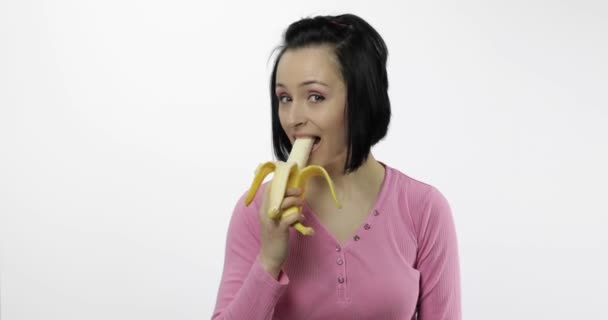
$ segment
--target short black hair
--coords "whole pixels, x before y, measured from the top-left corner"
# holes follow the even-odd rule
[[[377,31],[363,19],[353,14],[344,14],[335,16],[320,16],[304,18],[289,25],[283,35],[282,44],[275,50],[280,49],[274,64],[270,84],[272,128],[272,137],[274,153],[278,160],[286,161],[291,150],[291,143],[281,126],[278,113],[278,99],[275,93],[277,67],[282,56],[286,50],[327,44],[332,45],[347,92],[345,114],[347,121],[347,156],[344,168],[344,173],[356,171],[368,158],[371,147],[385,137],[387,133],[391,114],[386,66],[388,52],[385,42]]]

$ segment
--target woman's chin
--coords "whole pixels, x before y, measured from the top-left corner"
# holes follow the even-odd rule
[[[314,154],[309,157],[307,165],[321,165],[322,167],[322,164],[320,160],[317,155],[314,155]]]

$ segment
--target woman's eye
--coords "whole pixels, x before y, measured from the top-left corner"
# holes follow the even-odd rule
[[[309,96],[313,98],[313,102],[320,102],[324,100],[325,98],[323,96],[316,94],[312,94],[314,95]]]
[[[287,99],[290,97],[286,96],[279,96],[278,98],[280,103],[286,103],[288,102],[284,99],[287,98]]]

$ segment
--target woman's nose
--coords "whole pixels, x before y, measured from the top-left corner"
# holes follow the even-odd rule
[[[288,124],[292,127],[296,127],[306,122],[307,118],[307,116],[303,106],[295,104],[292,104],[288,112]]]

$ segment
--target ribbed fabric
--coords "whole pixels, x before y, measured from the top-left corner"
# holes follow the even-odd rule
[[[451,209],[446,199],[435,187],[412,178],[381,162],[386,169],[383,183],[375,205],[364,222],[349,241],[341,245],[322,225],[308,206],[303,206],[302,213],[307,217],[305,224],[315,228],[315,236],[303,236],[294,230],[290,230],[289,256],[277,280],[264,270],[257,259],[260,249],[258,210],[266,183],[262,185],[250,207],[244,205],[245,192],[234,207],[227,234],[224,267],[212,319],[264,320],[279,319],[300,320],[332,319],[433,320],[461,320],[460,272],[457,239]]]

